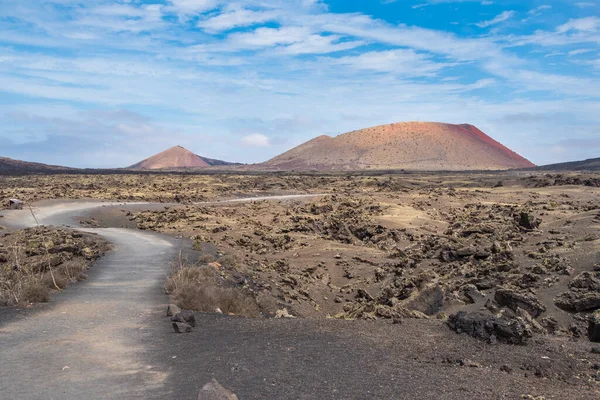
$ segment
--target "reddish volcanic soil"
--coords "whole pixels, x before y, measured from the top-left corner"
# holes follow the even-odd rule
[[[210,165],[199,156],[180,146],[175,146],[129,167],[129,169],[137,169],[150,170],[176,168],[198,168],[209,167]]]
[[[325,170],[392,169],[427,170],[498,170],[534,167],[535,165],[491,138],[474,126],[466,124],[457,125],[441,123],[419,122],[407,122],[379,126],[350,132],[336,137],[320,136],[272,159],[256,167],[260,168],[288,170]]]

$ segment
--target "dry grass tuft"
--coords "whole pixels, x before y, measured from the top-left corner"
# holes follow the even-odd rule
[[[172,267],[172,272],[165,284],[165,292],[171,296],[173,302],[183,309],[207,312],[213,312],[219,308],[223,313],[250,317],[257,317],[261,315],[261,311],[266,311],[248,289],[236,287],[222,276],[215,268],[204,265],[191,264],[181,260]],[[266,305],[267,301],[260,302]]]

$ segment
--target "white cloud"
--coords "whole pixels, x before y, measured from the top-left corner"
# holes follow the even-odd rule
[[[474,24],[479,27],[484,28],[503,22],[513,17],[516,13],[513,11],[505,11],[490,20],[484,21]]]
[[[271,146],[270,138],[265,135],[256,133],[255,134],[251,134],[244,137],[241,139],[242,144],[254,147],[264,147]]]
[[[574,3],[574,5],[580,8],[594,7],[596,4],[597,3],[589,2],[577,2],[579,3]]]
[[[248,48],[269,47],[277,45],[283,45],[301,42],[310,36],[311,32],[307,27],[293,27],[271,28],[262,27],[250,32],[246,32],[234,33],[228,36],[228,43],[234,45],[235,48]]]
[[[595,50],[589,49],[578,49],[570,51],[568,53],[569,56],[574,56],[576,55],[588,53],[593,51]]]
[[[528,12],[529,15],[533,15],[535,16],[539,15],[544,11],[552,9],[552,6],[550,5],[542,5],[533,9]]]
[[[382,72],[391,72],[406,76],[425,76],[434,74],[449,64],[433,62],[429,56],[408,49],[396,49],[394,50],[366,52],[357,56],[346,56],[331,60],[333,64],[346,65],[363,70],[370,70]]]
[[[216,33],[232,29],[238,27],[243,27],[263,23],[277,19],[279,14],[273,10],[267,11],[254,11],[241,8],[236,8],[231,10],[204,20],[198,21],[198,26],[211,33]]]
[[[208,11],[216,8],[222,0],[170,0],[171,5],[170,9],[176,13],[181,15],[196,14]]]
[[[557,28],[557,32],[562,33],[572,31],[595,32],[600,29],[600,18],[594,16],[576,19],[571,19],[566,23],[562,25]]]

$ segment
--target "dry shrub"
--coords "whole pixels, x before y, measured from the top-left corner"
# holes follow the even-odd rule
[[[214,255],[208,254],[202,254],[198,259],[198,263],[201,264],[207,264],[216,261],[216,257]]]
[[[268,292],[259,293],[256,297],[256,301],[261,311],[267,315],[274,316],[280,308],[277,299]]]
[[[22,289],[20,299],[21,302],[31,303],[35,303],[48,302],[50,299],[50,290],[47,285],[42,282],[38,280],[31,279],[24,283]]]
[[[85,257],[91,260],[97,258],[108,248],[105,242],[67,230],[40,227],[30,228],[0,236],[0,305],[6,305],[45,302],[49,301],[50,291],[64,289],[69,283],[81,281],[87,278],[85,272],[88,266],[88,262]]]
[[[239,261],[237,257],[235,255],[231,254],[228,254],[221,256],[217,261],[225,268],[237,270],[239,265]]]
[[[260,309],[252,295],[243,289],[230,286],[228,282],[223,279],[213,267],[189,265],[183,262],[174,267],[171,275],[165,284],[165,291],[170,294],[174,303],[184,309],[207,312],[213,312],[218,308],[224,313],[252,317],[260,316]]]

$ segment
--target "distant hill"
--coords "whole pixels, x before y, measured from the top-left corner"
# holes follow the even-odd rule
[[[240,165],[224,161],[206,158],[199,156],[180,146],[175,146],[126,168],[128,169],[149,170],[177,169],[197,169],[208,168],[212,166],[219,166]]]
[[[468,170],[500,170],[535,167],[532,163],[491,138],[475,127],[467,124],[457,125],[443,123],[421,122],[404,122],[363,129],[332,137],[323,135],[311,140],[262,164],[256,164],[252,168],[262,170],[312,170],[323,171],[340,170],[387,169],[424,170],[434,171],[439,170],[453,171]]]
[[[594,158],[581,161],[577,161],[561,163],[546,165],[537,167],[536,170],[547,171],[600,171],[600,158]]]
[[[73,171],[76,169],[61,166],[49,165],[41,163],[22,161],[4,157],[0,157],[0,174],[7,175],[29,174],[46,173],[53,173]]]

